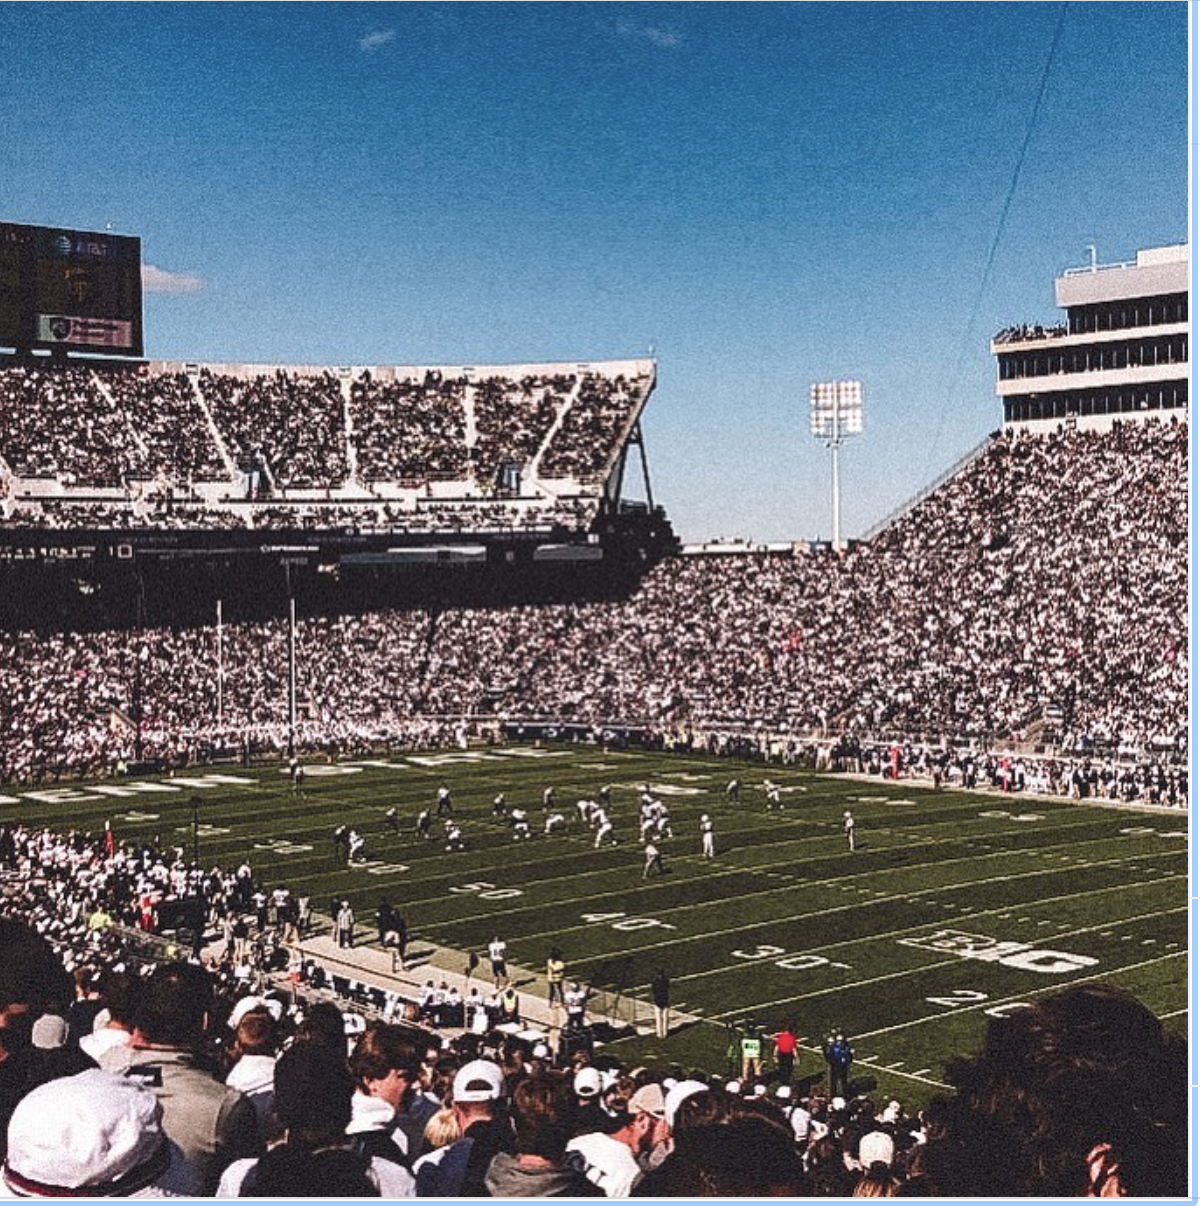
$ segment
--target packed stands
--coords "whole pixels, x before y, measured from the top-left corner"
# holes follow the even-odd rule
[[[484,713],[594,725],[631,724],[666,732],[759,726],[788,734],[1038,746],[1049,751],[1180,758],[1186,752],[1187,647],[1187,428],[1153,422],[1100,432],[998,436],[958,474],[873,540],[839,556],[827,552],[672,557],[663,561],[623,600],[504,607],[384,610],[352,619],[301,622],[299,667],[307,737],[321,743],[321,733],[380,741],[415,717]],[[165,669],[142,679],[149,735],[160,748],[214,740],[215,638],[210,628],[10,638],[0,701],[0,752],[6,777],[26,777],[64,757],[75,771],[102,763],[130,738],[113,733],[99,710],[114,699],[131,709],[130,649],[144,644]],[[284,741],[286,632],[282,621],[226,626],[227,726]]]
[[[309,369],[161,364],[134,369],[16,365],[0,368],[0,528],[33,531],[92,526],[113,531],[280,529],[427,533],[589,527],[596,518],[607,476],[654,384],[651,362],[614,362],[595,365],[441,369]]]
[[[347,476],[346,435],[340,382],[332,374],[305,376],[279,369],[273,375],[235,376],[204,369],[198,383],[225,444],[240,466],[261,463],[275,488],[329,488],[341,484]]]
[[[351,413],[355,432],[360,476],[367,482],[464,478],[467,464],[465,396],[466,382],[462,377],[447,378],[436,372],[426,373],[422,380],[375,380],[368,371],[351,384]]]
[[[32,479],[55,479],[64,486],[119,487],[133,477],[148,477],[149,465],[144,448],[138,443],[129,420],[100,389],[93,373],[84,369],[11,368],[0,371],[0,455],[14,476]]]

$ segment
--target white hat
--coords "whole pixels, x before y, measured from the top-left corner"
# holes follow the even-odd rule
[[[585,1066],[576,1073],[574,1079],[574,1091],[577,1096],[593,1096],[599,1094],[603,1088],[603,1079],[599,1070],[590,1066]]]
[[[874,1162],[882,1162],[890,1166],[894,1156],[894,1142],[889,1135],[881,1131],[873,1131],[863,1136],[859,1145],[859,1161],[863,1168],[868,1169]]]
[[[455,1103],[474,1103],[498,1100],[504,1096],[505,1083],[500,1067],[492,1061],[479,1059],[469,1062],[458,1071],[453,1081],[452,1098]]]
[[[53,1080],[31,1091],[18,1104],[9,1123],[7,1156],[2,1173],[4,1187],[15,1196],[128,1196],[163,1181],[172,1165],[172,1147],[161,1129],[161,1110],[155,1094],[135,1081],[105,1070],[91,1069],[77,1075]]]
[[[742,1090],[741,1082],[737,1079],[731,1079],[724,1086],[726,1092],[735,1095],[740,1095]]]
[[[63,1017],[53,1014],[44,1014],[35,1021],[32,1028],[31,1040],[34,1047],[43,1050],[58,1050],[65,1046],[68,1035],[68,1025]]]
[[[785,1084],[778,1087],[775,1092],[775,1096],[780,1099],[790,1099],[792,1095],[791,1087]]]
[[[682,1102],[694,1094],[707,1090],[708,1086],[703,1082],[692,1079],[687,1079],[676,1083],[670,1087],[665,1100],[664,1113],[666,1121],[669,1127],[674,1128],[677,1112]]]

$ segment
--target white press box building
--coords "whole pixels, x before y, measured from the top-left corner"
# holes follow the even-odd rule
[[[1054,326],[1024,325],[1007,328],[992,339],[991,350],[997,361],[997,392],[1003,401],[1005,426],[1036,430],[1071,424],[1083,429],[1106,428],[1115,420],[1187,418],[1189,369],[1188,330],[1189,249],[1187,244],[1141,250],[1133,262],[1068,269],[1055,282],[1056,304],[1066,312],[1065,322]]]

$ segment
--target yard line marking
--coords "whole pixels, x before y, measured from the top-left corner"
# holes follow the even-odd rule
[[[1021,1000],[1027,997],[1041,995],[1080,983],[1086,983],[1113,975],[1115,971],[1125,972],[1156,964],[1166,960],[1180,957],[1181,953],[1161,956],[1138,963],[1074,978],[1066,981],[1060,980],[1053,984],[1004,998],[990,1000],[973,1005],[966,1005],[954,1011],[954,1017],[984,1009],[992,1009],[999,1005]],[[935,1014],[867,1032],[856,1037],[859,1041],[945,1018],[947,1014]]]
[[[961,965],[962,959],[956,956],[946,960],[937,961],[884,974],[879,976],[828,986],[798,995],[794,994],[787,997],[767,1002],[743,1003],[738,1009],[712,1015],[717,1018],[729,1017],[752,1010],[765,1010],[784,1004],[807,1000],[874,984],[921,974],[944,967]],[[1185,906],[1143,915],[1147,917],[1163,916],[1187,910]],[[1077,935],[1088,933],[1096,927],[1082,927],[1072,932]],[[957,1008],[956,1013],[965,1012]],[[944,1017],[950,1014],[940,1014]]]
[[[853,945],[885,939],[923,929],[926,923],[918,923],[889,931],[875,933],[852,939],[843,939],[812,948],[804,953],[815,953],[832,949],[842,950]],[[1044,906],[1105,893],[1128,891],[1128,885],[1115,885],[1102,889],[1085,889],[1048,898],[1038,903]],[[676,977],[676,983],[727,973],[735,968],[728,965],[721,968],[711,968],[698,972]],[[737,970],[770,962],[779,956],[769,955],[755,959],[741,960],[736,966]],[[1181,911],[1185,906],[1174,906],[1154,913],[1138,912],[1132,920],[1155,916],[1162,916]],[[1000,918],[1005,916],[994,909],[984,909],[972,914],[963,921],[993,916]],[[823,914],[812,913],[798,916],[796,920],[806,920]],[[1187,878],[1181,874],[1169,878],[1180,879]],[[1070,931],[1075,932],[1088,932],[1098,927],[1089,927],[1088,931]],[[1111,925],[1112,921],[1106,920],[1102,925]],[[834,909],[825,912],[835,912],[840,910]]]
[[[1036,867],[1028,871],[987,878],[948,883],[932,889],[916,890],[907,887],[900,896],[887,895],[882,898],[887,903],[917,895],[928,907],[939,908],[939,902],[928,900],[929,892],[951,891],[985,883],[1056,874],[1043,868]],[[973,863],[1011,857],[1016,852],[1004,851],[995,854],[964,856],[960,858],[913,864],[892,869],[901,874],[908,874],[927,867],[953,867],[963,863]],[[673,912],[694,910],[710,907],[725,908],[727,900],[719,898],[659,908],[655,912],[665,916]],[[809,887],[860,893],[869,890],[845,884],[845,875],[810,881]],[[778,863],[768,863],[756,868],[752,866],[722,869],[718,876],[740,874],[761,874],[767,867],[792,865],[795,860],[790,858]],[[453,926],[491,922],[498,914],[494,910],[484,913],[469,914],[444,922]],[[550,902],[531,903],[504,910],[504,916],[510,916],[524,912],[543,913]],[[1137,854],[1092,862],[1090,866],[1113,866],[1124,865],[1149,855]],[[610,886],[604,892],[571,896],[570,903],[583,903],[611,898],[613,891]],[[739,901],[776,894],[781,888],[765,888],[756,892],[740,893]],[[527,881],[525,887],[562,883],[561,873],[553,878]],[[583,873],[575,880],[592,875],[612,876],[612,868],[605,868]],[[405,880],[403,887],[410,890],[419,889],[426,880]],[[1183,855],[1184,851],[1156,852],[1155,857],[1162,859]],[[876,877],[889,871],[873,870],[854,874],[850,878],[861,876]],[[546,931],[525,936],[525,939],[552,937],[558,931]],[[1106,837],[1082,844],[1110,847],[1112,842]],[[703,873],[676,882],[688,884],[704,882]],[[704,861],[697,855],[684,857],[702,867]],[[446,880],[447,874],[431,877],[436,881]],[[419,907],[421,901],[415,901],[413,907]],[[1164,878],[1159,874],[1155,882]]]
[[[663,942],[608,953],[603,957],[612,958],[635,955],[681,942],[697,941],[778,925],[778,920],[765,919],[739,926],[718,930],[709,930],[691,937],[674,938]],[[1009,882],[1019,879],[1043,875],[1043,871],[1033,871],[1020,875],[1003,875],[973,881],[969,884],[956,885],[951,888],[932,888],[926,890],[926,894],[997,882]],[[787,921],[798,922],[851,910],[857,907],[853,905],[835,905],[828,908],[792,915]],[[1130,885],[1124,884],[1102,889],[1087,889],[1038,901],[1040,905],[1056,900],[1070,899],[1115,890],[1128,891]],[[520,941],[549,938],[561,931],[548,931],[543,933],[523,936]],[[1186,877],[1183,873],[1161,877],[1155,885]],[[1098,861],[1095,866],[1120,865],[1124,859]],[[901,933],[922,928],[924,922],[895,932]],[[888,904],[905,899],[904,893],[888,898]],[[749,967],[765,960],[747,960],[743,965]],[[678,910],[672,908],[657,911],[664,916]],[[977,915],[989,915],[996,910],[986,910]],[[586,928],[575,925],[572,929]]]

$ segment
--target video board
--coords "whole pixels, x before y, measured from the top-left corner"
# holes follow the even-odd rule
[[[22,349],[45,348],[106,354],[143,355],[141,262],[140,239],[129,236],[0,222],[0,345]]]

